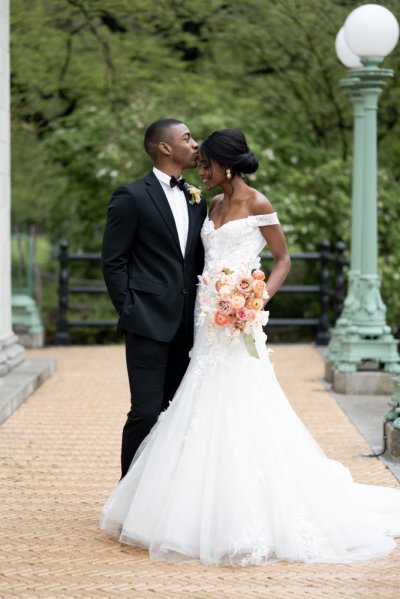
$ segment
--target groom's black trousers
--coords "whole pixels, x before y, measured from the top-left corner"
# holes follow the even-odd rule
[[[121,470],[122,478],[126,474],[133,458],[139,446],[154,425],[161,411],[165,410],[175,393],[184,375],[189,363],[189,352],[192,346],[192,336],[187,334],[182,324],[174,338],[171,342],[165,343],[142,337],[130,332],[125,332],[126,342],[126,359],[131,395],[131,408],[123,430],[121,456]]]

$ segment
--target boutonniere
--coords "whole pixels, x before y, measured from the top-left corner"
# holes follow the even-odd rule
[[[189,204],[192,205],[196,204],[200,204],[201,200],[201,189],[189,184],[188,183],[186,188],[190,195]]]

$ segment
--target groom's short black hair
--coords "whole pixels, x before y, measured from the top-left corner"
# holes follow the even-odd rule
[[[165,133],[171,126],[182,124],[182,121],[170,118],[167,119],[160,119],[150,124],[145,133],[144,140],[144,146],[145,150],[150,157],[154,160],[157,154],[158,144],[162,141],[167,141],[162,139]]]

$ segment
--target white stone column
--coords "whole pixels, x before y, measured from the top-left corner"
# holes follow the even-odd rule
[[[10,186],[10,78],[9,55],[9,0],[0,0],[0,375],[4,375],[24,359],[24,350],[17,342],[17,336],[12,332],[11,315],[11,280],[10,257],[10,203],[11,199]]]

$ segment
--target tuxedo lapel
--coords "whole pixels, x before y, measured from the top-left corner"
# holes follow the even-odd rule
[[[155,204],[171,234],[176,245],[180,255],[182,255],[178,234],[174,218],[166,196],[157,178],[152,171],[150,172],[145,179],[145,183],[149,194]]]

